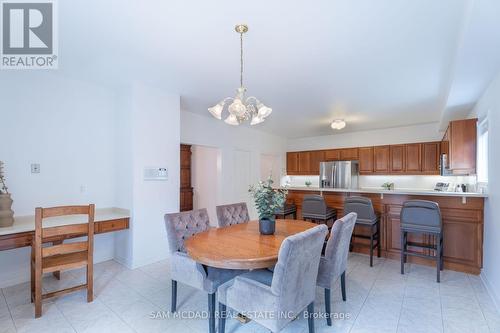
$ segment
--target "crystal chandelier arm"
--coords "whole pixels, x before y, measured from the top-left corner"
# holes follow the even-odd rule
[[[256,105],[257,104],[261,102],[256,98],[257,97],[251,96],[247,98],[246,101],[247,104],[251,102],[252,100],[255,101]]]

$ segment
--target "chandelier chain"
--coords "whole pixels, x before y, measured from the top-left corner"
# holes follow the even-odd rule
[[[240,33],[240,86],[243,87],[243,33]]]

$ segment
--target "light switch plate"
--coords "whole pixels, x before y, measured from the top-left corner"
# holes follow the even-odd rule
[[[31,166],[31,172],[32,174],[36,174],[40,173],[40,164],[36,163],[32,163]]]
[[[155,168],[145,168],[144,171],[144,180],[153,181],[164,181],[168,180],[168,169],[164,167],[157,167]]]

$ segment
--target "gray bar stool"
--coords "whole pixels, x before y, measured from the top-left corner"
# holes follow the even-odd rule
[[[371,199],[364,197],[355,196],[346,198],[344,205],[344,215],[351,213],[356,213],[357,215],[356,226],[366,227],[370,229],[370,235],[357,234],[353,234],[353,238],[370,239],[369,249],[370,247],[370,267],[373,267],[373,250],[377,247],[377,257],[381,257],[380,236],[380,217],[376,214]]]
[[[326,224],[328,227],[328,221],[332,220],[332,224],[336,219],[336,210],[326,205],[324,198],[320,195],[312,194],[314,195],[305,195],[303,199],[302,208],[302,218],[304,221],[309,220],[316,223],[320,222]]]
[[[439,205],[433,201],[415,200],[412,200],[404,202],[400,217],[401,223],[401,274],[404,274],[404,265],[408,255],[435,259],[437,266],[437,282],[440,282],[440,272],[443,268],[443,235],[442,220]],[[411,242],[408,242],[408,233],[413,233],[431,235],[435,236],[436,240],[436,244],[429,245]],[[416,247],[433,250],[436,255],[428,255],[412,251],[408,251],[408,246]]]
[[[282,207],[280,207],[275,210],[275,218],[279,218],[284,219],[288,216],[291,215],[293,216],[293,219],[297,219],[297,209],[295,204],[286,204]]]

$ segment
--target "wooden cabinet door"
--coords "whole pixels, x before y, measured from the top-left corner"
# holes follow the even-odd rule
[[[361,174],[368,174],[373,173],[374,169],[374,151],[373,147],[361,147],[363,148],[359,148],[359,170]]]
[[[325,161],[336,161],[340,160],[340,150],[338,149],[331,149],[325,151]]]
[[[299,171],[298,163],[299,153],[297,152],[287,152],[287,174],[290,175],[297,175]]]
[[[299,152],[298,157],[298,168],[299,174],[303,175],[307,175],[311,174],[310,171],[310,162],[311,152]]]
[[[472,174],[476,172],[476,165],[477,119],[467,119],[465,120],[454,121],[450,123],[449,134],[450,145],[449,150],[449,167],[454,173],[461,174]]]
[[[340,152],[340,160],[358,160],[358,148],[348,148],[344,149],[341,149]]]
[[[325,152],[323,151],[311,151],[310,154],[310,161],[309,170],[311,175],[319,175],[320,169],[319,167],[321,162],[325,161]]]
[[[420,174],[422,170],[421,161],[422,163],[422,146],[419,142],[415,144],[406,144],[406,158],[405,162],[406,166],[406,174]]]
[[[422,143],[422,172],[426,174],[431,174],[440,175],[440,169],[439,165],[440,159],[440,142],[433,142],[429,143]]]
[[[401,249],[401,224],[400,215],[402,206],[398,205],[387,205],[386,224],[386,247],[387,251],[392,253],[399,254]],[[423,244],[429,244],[429,237],[425,235],[413,233],[408,233],[408,242],[418,243]],[[422,248],[416,247],[408,247],[409,250],[419,253],[424,253],[428,254],[428,250]],[[413,257],[409,256],[407,258],[411,261]]]
[[[406,161],[406,146],[404,145],[391,145],[390,148],[390,169],[391,173],[404,173],[406,170],[405,159]]]
[[[386,174],[390,172],[390,146],[378,146],[374,147],[374,171],[375,173],[379,173]]]

